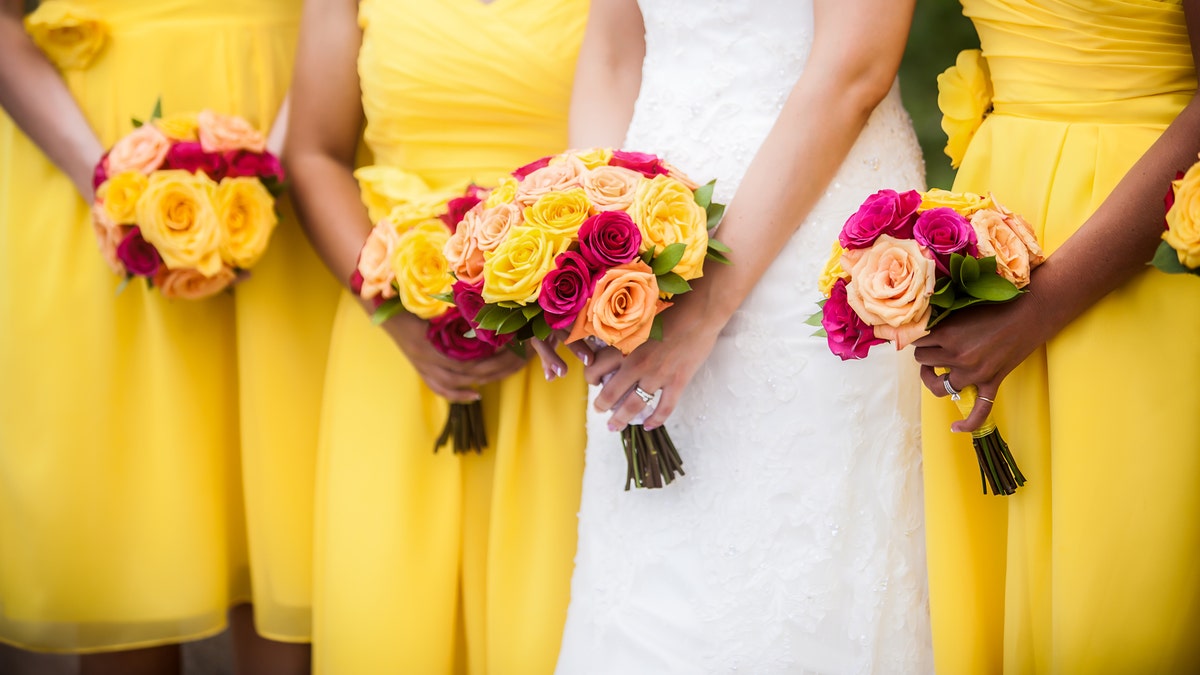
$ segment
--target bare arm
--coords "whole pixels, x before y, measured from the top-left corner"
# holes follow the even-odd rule
[[[593,0],[576,70],[569,119],[569,135],[571,148],[620,147],[624,140],[641,83],[641,70],[645,52],[643,20],[636,0]]]
[[[22,22],[23,2],[19,0],[0,0],[0,104],[22,130],[72,181],[80,195],[89,202],[93,197],[92,180],[93,169],[103,153],[103,148],[58,72],[25,32]]]
[[[709,265],[703,278],[694,283],[695,291],[681,298],[677,306],[665,315],[665,340],[647,343],[628,356],[595,403],[602,411],[612,406],[637,382],[646,390],[663,389],[663,396],[656,412],[646,421],[647,429],[663,424],[687,383],[711,350],[720,331],[818,201],[877,106],[891,88],[898,69],[913,12],[914,0],[819,0],[814,4],[815,38],[810,57],[774,125],[748,169],[720,227],[720,239],[732,249],[732,266]],[[642,401],[629,396],[614,413],[613,425],[620,428],[640,410]],[[603,362],[589,372],[590,380],[601,374]]]
[[[371,228],[353,172],[356,151],[363,118],[356,59],[363,37],[357,24],[357,0],[310,0],[305,3],[294,79],[291,91],[284,160],[293,182],[292,198],[309,239],[332,273],[346,285],[356,266],[358,254]],[[479,395],[471,387],[506,376],[523,366],[523,362],[507,351],[488,359],[464,363],[449,359],[436,352],[425,338],[425,322],[403,312],[383,325],[431,389],[451,401],[477,400]]]
[[[981,395],[994,400],[1002,379],[1034,351],[1105,296],[1145,270],[1162,236],[1162,197],[1176,172],[1194,164],[1200,147],[1200,98],[1194,97],[1163,134],[1136,163],[1092,216],[1034,272],[1027,293],[1007,305],[965,312],[946,321],[934,333],[917,342],[916,357],[923,364],[922,379],[936,396],[947,395],[939,377],[933,373],[933,366],[950,367],[953,386],[977,385]],[[1200,0],[1183,0],[1194,57],[1200,63]],[[982,425],[993,404],[979,399],[970,417],[953,425],[955,431],[970,431]]]

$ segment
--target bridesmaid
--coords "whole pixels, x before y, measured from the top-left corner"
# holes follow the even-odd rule
[[[963,0],[963,8],[979,33],[983,52],[960,55],[958,66],[940,81],[942,103],[977,101],[976,107],[944,108],[954,133],[949,149],[966,147],[954,189],[993,195],[1034,224],[1049,258],[1033,274],[1029,292],[1010,304],[957,314],[916,345],[926,386],[939,398],[948,393],[930,366],[949,366],[951,387],[978,386],[983,400],[963,423],[948,401],[928,400],[924,417],[927,534],[937,671],[951,673],[1200,673],[1200,490],[1200,438],[1195,431],[1200,379],[1200,284],[1193,276],[1168,276],[1147,267],[1163,231],[1163,196],[1176,172],[1194,163],[1200,150],[1200,104],[1195,97],[1197,47],[1200,43],[1200,0]],[[991,409],[1029,483],[1010,498],[983,497],[969,437],[948,432],[975,429]]]
[[[327,375],[318,484],[314,614],[315,672],[327,674],[414,673],[547,674],[553,671],[567,606],[583,460],[586,386],[580,373],[550,385],[539,370],[508,353],[465,365],[438,356],[424,338],[424,322],[405,314],[375,328],[357,298],[345,293],[336,318]],[[565,148],[572,75],[587,13],[587,0],[443,0],[309,0],[303,20],[287,160],[303,222],[335,277],[348,281],[371,223],[359,189],[388,206],[432,199],[474,181],[485,186],[519,165]],[[431,451],[451,401],[481,397],[490,445],[481,455]],[[356,150],[364,121],[366,145],[376,164],[354,175]]]
[[[160,96],[169,113],[209,108],[240,114],[264,130],[275,120],[286,90],[301,6],[297,0],[246,3],[185,0],[151,6],[131,0],[47,1],[22,24],[22,2],[5,0],[0,21],[0,103],[11,117],[0,119],[0,343],[0,542],[0,641],[32,650],[83,653],[84,672],[179,672],[178,643],[219,632],[231,604],[251,599],[239,448],[243,441],[254,586],[262,632],[281,641],[307,641],[312,479],[320,388],[335,290],[292,219],[282,218],[269,252],[236,292],[200,302],[170,300],[136,282],[117,295],[117,280],[100,257],[90,223],[91,171],[104,148],[130,130],[130,117],[144,118]],[[307,647],[282,647],[256,638],[246,610],[235,611],[241,671],[259,673],[307,672]],[[277,123],[267,143],[278,153],[284,127]]]

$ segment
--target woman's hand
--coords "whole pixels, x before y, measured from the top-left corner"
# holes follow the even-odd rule
[[[528,344],[530,344],[539,357],[546,380],[551,381],[565,375],[568,369],[566,362],[557,353],[557,347],[566,339],[568,332],[561,331],[553,331],[545,341],[535,338],[529,340]],[[567,349],[585,366],[589,366],[594,357],[594,352],[583,339],[566,344]]]
[[[426,384],[433,392],[453,402],[467,402],[479,400],[479,394],[474,388],[511,375],[521,369],[526,362],[507,348],[488,358],[472,361],[458,361],[440,354],[426,338],[427,323],[413,315],[401,314],[383,323],[384,328],[403,352]]]

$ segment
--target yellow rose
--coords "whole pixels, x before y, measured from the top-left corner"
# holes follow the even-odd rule
[[[157,171],[149,177],[149,185],[138,204],[137,219],[143,238],[157,249],[168,267],[172,269],[195,268],[208,277],[218,274],[223,266],[219,251],[221,231],[214,205],[217,185],[203,173],[195,174],[180,170]]]
[[[222,180],[217,189],[214,203],[221,229],[220,254],[225,263],[239,269],[249,269],[262,257],[278,220],[273,197],[257,178],[237,177]]]
[[[175,141],[186,142],[195,142],[199,140],[198,116],[194,113],[172,115],[159,118],[153,121],[154,126],[168,138]]]
[[[623,210],[627,211],[632,204],[638,187],[644,178],[641,173],[622,167],[604,166],[588,171],[582,176],[581,183],[583,189],[597,211]]]
[[[396,249],[391,260],[399,297],[406,310],[423,319],[430,319],[440,315],[452,305],[430,296],[450,292],[454,281],[450,268],[443,251],[451,231],[439,220],[428,220],[405,231],[396,242]]]
[[[956,64],[938,76],[938,105],[943,114],[941,125],[948,137],[945,153],[950,157],[952,166],[958,168],[972,138],[992,108],[993,91],[987,64],[980,50],[964,50],[957,55]]]
[[[846,250],[841,246],[839,241],[835,239],[833,245],[831,254],[820,276],[819,283],[819,290],[826,298],[830,297],[832,289],[838,279],[848,277],[847,272],[843,269],[841,259]]]
[[[682,260],[671,270],[688,280],[702,276],[702,268],[707,251],[708,237],[706,211],[695,202],[694,193],[678,180],[660,174],[651,180],[643,181],[639,186],[629,213],[638,226],[642,237],[641,251],[653,249],[656,255],[669,245],[676,243],[684,243],[686,247]]]
[[[111,177],[100,186],[96,194],[97,201],[107,219],[115,224],[136,224],[138,201],[148,187],[149,182],[145,174],[135,171],[126,171]]]
[[[917,242],[911,239],[899,240],[889,235],[881,235],[870,248],[849,250],[843,256],[842,265],[849,270],[851,281],[846,285],[847,301],[859,317],[873,328],[876,337],[894,342],[898,350],[927,333],[926,327],[931,313],[930,300],[935,288],[936,264],[932,258],[926,256]]]
[[[236,274],[229,266],[221,266],[213,275],[206,275],[194,269],[163,269],[155,276],[154,283],[164,298],[173,299],[200,300],[214,295],[228,288],[236,280]]]
[[[1166,216],[1168,228],[1162,237],[1177,253],[1180,263],[1189,268],[1200,268],[1200,189],[1196,189],[1200,181],[1200,162],[1190,168],[1181,179],[1172,182],[1172,187],[1175,192],[1175,201]]]
[[[362,201],[367,208],[371,222],[376,222],[389,217],[397,207],[405,207],[398,214],[403,222],[412,224],[436,216],[445,211],[445,204],[448,199],[462,195],[465,186],[457,186],[439,191],[432,190],[418,175],[393,167],[375,165],[358,168],[353,175],[358,180]]]
[[[484,201],[485,208],[491,209],[502,204],[509,204],[514,201],[519,184],[517,180],[511,176],[505,176],[498,180],[495,188],[490,191]]]
[[[198,136],[203,151],[211,153],[244,150],[256,153],[264,153],[266,144],[265,136],[245,119],[235,115],[225,115],[209,110],[204,110],[197,114]]]
[[[109,33],[108,25],[87,8],[72,3],[47,0],[39,5],[38,9],[25,18],[24,23],[27,32],[35,43],[57,67],[64,70],[71,69],[81,70],[87,68],[106,45]]]
[[[968,219],[976,211],[992,207],[993,201],[991,195],[984,197],[970,192],[957,193],[938,188],[933,188],[922,194],[922,201],[918,208],[919,212],[941,207],[950,208]]]
[[[484,281],[482,296],[487,303],[507,301],[525,304],[535,301],[539,296],[543,277],[554,268],[555,258],[569,247],[570,240],[553,236],[541,229],[532,227],[519,227],[511,230],[507,239],[491,253],[487,255],[483,269]]]
[[[594,169],[599,167],[608,165],[612,158],[613,154],[612,150],[607,148],[593,148],[585,150],[570,150],[551,159],[549,164],[554,164],[561,163],[572,157],[578,160],[588,169]]]
[[[583,222],[591,215],[591,204],[584,190],[580,188],[575,188],[560,192],[551,192],[541,197],[531,206],[524,210],[525,225],[543,230],[553,237],[574,238]]]

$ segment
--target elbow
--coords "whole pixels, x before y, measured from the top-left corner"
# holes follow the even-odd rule
[[[866,120],[884,99],[895,85],[897,70],[889,65],[876,62],[865,64],[844,74],[841,85],[848,113]]]

